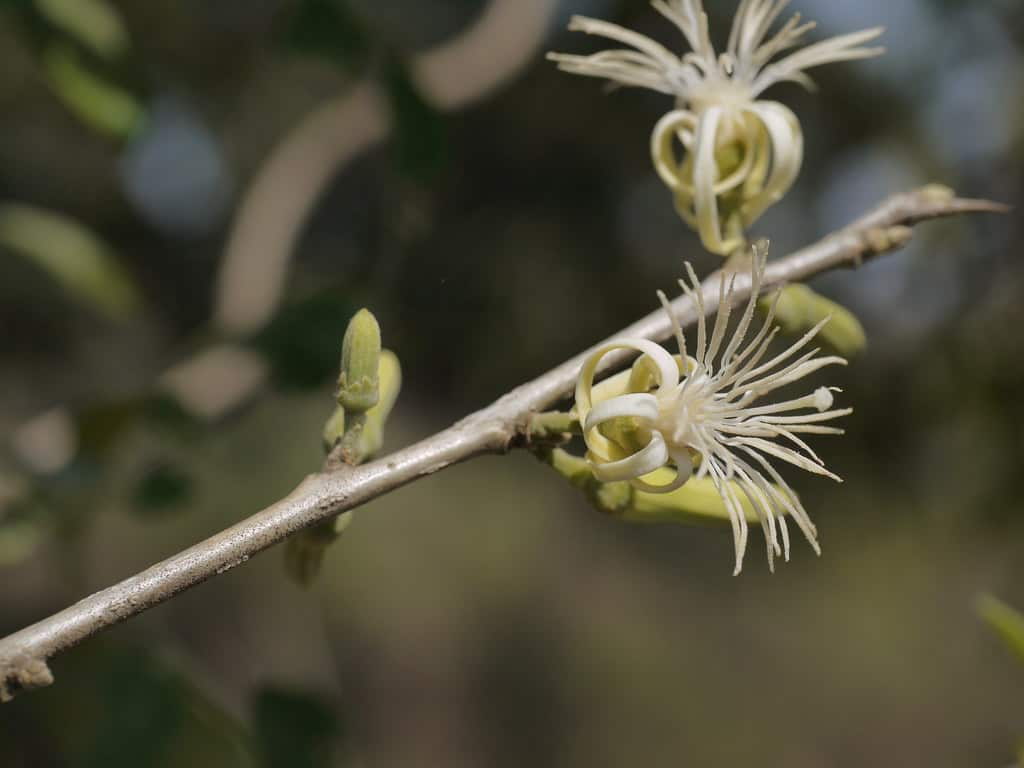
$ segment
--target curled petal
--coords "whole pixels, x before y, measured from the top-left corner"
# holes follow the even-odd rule
[[[644,339],[624,339],[610,342],[596,349],[587,359],[582,367],[575,394],[578,414],[580,420],[585,420],[592,406],[592,395],[594,384],[593,380],[601,361],[606,354],[621,349],[631,349],[641,352],[653,361],[659,373],[659,389],[675,387],[679,382],[679,371],[677,363],[670,353],[658,344]]]
[[[659,390],[675,387],[679,381],[679,369],[675,360],[669,352],[656,343],[643,339],[624,339],[611,342],[596,349],[586,360],[579,375],[575,395],[577,416],[582,425],[587,423],[593,407],[594,377],[602,359],[611,352],[621,349],[633,349],[642,353],[652,360],[658,372],[659,380]],[[588,448],[603,459],[609,459],[618,453],[616,447],[598,431],[592,429],[588,434]]]
[[[723,255],[727,255],[743,244],[740,239],[734,238],[727,240],[723,238],[715,188],[719,173],[715,155],[718,131],[724,114],[723,107],[711,106],[704,110],[700,117],[695,139],[693,183],[694,187],[694,205],[698,230],[703,244],[712,252]]]
[[[761,216],[767,208],[782,198],[795,182],[801,168],[803,155],[803,137],[799,122],[791,110],[778,102],[755,102],[746,109],[761,121],[767,132],[770,155],[771,169],[760,192],[743,201],[743,220],[748,226]]]
[[[640,491],[657,494],[666,494],[679,489],[689,481],[692,475],[692,465],[689,455],[684,452],[671,451],[670,455],[675,465],[675,475],[670,482],[663,484],[655,484],[638,477],[631,480],[631,485]]]
[[[758,156],[758,136],[752,134],[751,130],[742,130],[736,140],[740,144],[742,158],[738,167],[725,178],[719,181],[715,186],[715,194],[720,196],[744,184],[751,175]]]
[[[664,183],[672,190],[678,190],[684,183],[683,165],[675,159],[674,141],[678,138],[689,136],[691,140],[699,122],[692,112],[685,110],[675,110],[660,118],[651,135],[651,156],[656,171]],[[683,140],[684,148],[689,144]]]
[[[620,396],[596,404],[586,417],[583,428],[587,432],[595,429],[603,423],[618,418],[636,418],[646,422],[652,422],[656,420],[658,415],[658,404],[656,398],[651,394],[635,393]]]
[[[652,432],[650,441],[644,448],[623,459],[615,461],[591,461],[591,468],[596,478],[604,482],[631,481],[660,469],[668,462],[669,454],[664,438],[657,432]]]
[[[630,381],[631,371],[627,369],[605,379],[593,385],[591,392],[591,397],[593,402],[599,402],[628,393],[630,390]]]

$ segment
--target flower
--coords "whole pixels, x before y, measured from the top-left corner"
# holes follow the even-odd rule
[[[769,86],[789,80],[814,88],[805,70],[828,63],[878,56],[883,50],[862,45],[882,34],[881,27],[834,37],[775,59],[798,44],[815,23],[802,23],[797,13],[769,37],[769,31],[790,0],[740,0],[725,53],[717,54],[710,40],[707,17],[701,0],[652,0],[652,6],[680,30],[692,50],[680,57],[648,37],[615,24],[584,17],[574,17],[568,28],[617,41],[633,48],[603,51],[589,56],[548,54],[563,70],[576,74],[605,78],[619,85],[646,88],[676,97],[676,108],[657,122],[651,137],[651,155],[659,176],[674,194],[677,211],[698,233],[708,250],[726,256],[745,245],[744,231],[788,191],[800,171],[804,142],[798,118],[783,104],[758,98]],[[677,156],[676,141],[683,149]]]
[[[709,338],[702,289],[691,266],[686,264],[689,280],[679,283],[699,313],[696,345],[691,356],[680,324],[663,293],[658,294],[670,318],[680,354],[675,357],[659,344],[640,338],[619,338],[595,350],[582,365],[576,388],[576,409],[588,451],[587,457],[594,475],[603,482],[627,481],[644,492],[668,493],[682,486],[693,476],[711,479],[730,516],[736,553],[736,574],[741,570],[749,530],[736,488],[740,489],[758,515],[765,533],[770,567],[778,554],[789,558],[789,539],[785,516],[790,515],[819,555],[816,530],[799,499],[769,460],[773,458],[805,470],[840,481],[802,439],[801,434],[842,434],[842,430],[823,424],[853,411],[832,408],[834,388],[821,387],[801,397],[764,404],[761,399],[829,365],[846,365],[843,357],[818,355],[819,349],[806,349],[827,321],[827,317],[786,350],[765,360],[778,329],[774,324],[774,306],[760,330],[747,340],[764,275],[768,245],[762,241],[754,246],[750,298],[732,334],[728,333],[737,274],[722,272],[716,318]],[[642,352],[626,386],[621,374],[612,386],[593,383],[600,363],[607,354],[623,348]],[[664,467],[674,468],[674,476],[662,485],[652,484],[650,475]]]

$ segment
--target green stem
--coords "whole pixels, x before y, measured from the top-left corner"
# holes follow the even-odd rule
[[[535,414],[531,419],[529,429],[529,439],[531,444],[560,444],[566,442],[574,435],[578,436],[583,433],[577,417],[571,412],[551,411]]]

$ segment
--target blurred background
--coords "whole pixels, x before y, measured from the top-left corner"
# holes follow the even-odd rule
[[[342,331],[355,308],[370,305],[403,363],[405,387],[388,429],[391,449],[428,435],[655,308],[655,289],[671,290],[686,258],[712,269],[650,168],[646,139],[668,100],[652,92],[616,91],[555,71],[544,51],[595,51],[596,41],[562,31],[572,12],[611,18],[678,48],[676,31],[640,0],[0,0],[0,635],[15,630],[228,526],[280,497],[321,463],[320,429],[329,412]],[[869,330],[869,351],[830,379],[856,408],[846,437],[814,444],[846,484],[793,478],[821,532],[822,559],[799,541],[792,562],[770,575],[753,542],[744,574],[734,579],[728,528],[634,527],[595,514],[579,494],[528,455],[477,459],[361,508],[308,591],[285,578],[280,547],[57,659],[57,684],[0,710],[2,766],[729,766],[1007,766],[1024,731],[1024,672],[975,615],[975,598],[988,591],[1024,608],[1024,354],[1024,269],[1018,253],[1024,227],[1014,214],[922,225],[911,249],[813,283],[854,310]],[[792,8],[821,23],[813,38],[884,24],[885,58],[818,69],[819,94],[784,85],[769,92],[799,114],[808,140],[804,170],[793,192],[757,225],[777,256],[825,235],[892,193],[932,181],[1019,206],[1024,200],[1024,9],[1018,0],[796,0]],[[713,31],[723,40],[736,3],[707,0]]]

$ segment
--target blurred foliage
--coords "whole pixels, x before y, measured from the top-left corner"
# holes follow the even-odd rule
[[[128,399],[94,403],[81,409],[76,415],[78,438],[82,453],[88,460],[101,461],[106,457],[126,431],[132,428],[145,413],[146,399],[137,397]]]
[[[75,662],[61,670],[67,690],[44,694],[10,706],[0,722],[8,765],[21,767],[41,764],[72,765],[83,768],[151,768],[186,765],[247,768],[256,765],[251,741],[242,725],[193,687],[179,670],[160,661],[144,651],[118,649],[99,642],[75,654]]]
[[[143,127],[146,109],[122,82],[130,78],[126,68],[130,59],[130,40],[127,28],[118,8],[107,0],[29,0],[8,4],[14,9],[37,56],[40,70],[56,98],[88,128],[109,139],[120,140],[130,139]]]
[[[159,463],[147,470],[138,482],[134,495],[134,507],[142,514],[148,515],[165,513],[170,510],[179,509],[192,497],[192,483],[187,473],[170,463]]]
[[[143,127],[146,112],[130,93],[88,70],[74,50],[61,44],[54,44],[45,50],[42,58],[44,70],[55,92],[72,113],[95,131],[112,139],[129,139]]]
[[[1005,603],[990,595],[981,597],[978,603],[978,611],[983,619],[999,636],[1006,644],[1010,651],[1016,655],[1020,661],[1024,662],[1024,616]]]
[[[13,476],[0,477],[0,568],[14,566],[31,556],[45,539],[48,532],[45,522],[45,511],[38,496],[38,492],[31,488],[26,480]]]
[[[982,618],[1005,643],[1009,649],[1020,661],[1024,662],[1024,616],[1005,603],[990,595],[983,595],[978,602],[978,611]],[[1024,768],[1024,744],[1022,744],[1020,754],[1020,765]]]
[[[978,601],[978,611],[982,618],[1003,641],[1020,662],[1024,662],[1024,614],[1020,613],[1005,603],[990,595],[983,595]],[[1024,768],[1024,743],[1019,754],[1020,766]]]
[[[254,346],[266,355],[271,365],[275,384],[289,390],[307,390],[318,387],[336,375],[341,338],[355,307],[346,300],[344,292],[328,289],[289,304],[281,309],[272,322],[253,339]]]
[[[314,696],[264,687],[253,694],[251,723],[242,722],[190,682],[185,670],[141,649],[129,649],[100,642],[75,653],[73,663],[60,670],[65,691],[50,691],[8,706],[0,723],[0,737],[4,741],[5,766],[67,765],[82,768],[171,768],[175,766],[214,766],[221,768],[322,768],[336,764],[331,760],[341,747],[343,734],[333,708]]]
[[[395,124],[393,143],[396,164],[400,173],[419,181],[428,181],[437,177],[448,161],[447,133],[441,115],[424,101],[418,94],[409,79],[406,69],[396,61],[392,61],[388,68],[386,78]]]
[[[371,44],[357,19],[341,0],[300,0],[294,4],[285,32],[285,42],[288,48],[296,53],[320,55],[348,70],[356,71],[366,65],[370,52]]]
[[[332,706],[308,695],[265,688],[256,695],[254,719],[261,764],[265,768],[328,768],[334,764],[332,756],[342,735]]]
[[[128,36],[121,18],[116,8],[105,0],[35,0],[35,7],[55,26],[61,29],[103,58],[113,58],[123,53],[129,45]]]
[[[111,317],[120,318],[137,312],[140,308],[140,296],[131,278],[121,267],[112,249],[82,224],[66,216],[23,205],[8,204],[0,206],[0,245],[22,255],[44,270],[74,298]]]

